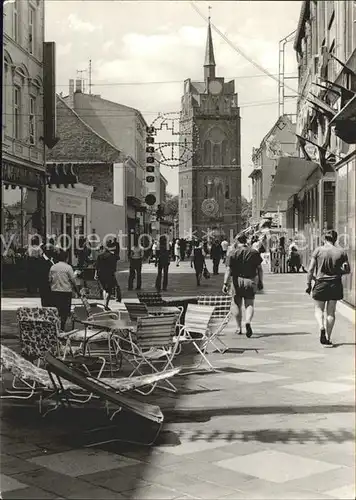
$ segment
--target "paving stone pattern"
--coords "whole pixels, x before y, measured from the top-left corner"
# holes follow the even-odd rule
[[[312,300],[304,294],[305,275],[266,275],[266,292],[258,296],[252,339],[236,334],[233,322],[228,326],[224,339],[230,348],[226,354],[211,353],[210,360],[219,371],[212,374],[201,373],[177,378],[178,394],[158,390],[145,400],[159,404],[166,416],[166,423],[155,446],[147,448],[117,442],[93,448],[85,447],[86,431],[104,418],[95,406],[55,412],[44,419],[38,415],[36,406],[28,402],[17,403],[3,399],[1,434],[1,494],[3,498],[48,498],[217,499],[355,499],[355,347],[354,326],[339,315],[334,332],[334,349],[320,346],[314,318]],[[18,347],[14,311],[22,299],[7,300],[2,322],[2,343]],[[116,421],[123,433],[138,432],[134,418],[123,415]],[[182,279],[180,295],[193,295],[182,270],[184,263],[174,274],[174,280]],[[222,275],[215,278],[202,293],[216,293],[222,282]]]

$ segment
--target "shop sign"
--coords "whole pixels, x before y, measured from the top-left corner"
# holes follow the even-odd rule
[[[55,194],[51,191],[50,198],[50,210],[56,212],[83,214],[85,215],[86,211],[86,201],[84,198],[72,196],[68,196],[61,194]]]
[[[26,166],[22,165],[17,165],[4,161],[2,163],[2,180],[11,184],[16,185],[22,186],[35,187],[40,188],[44,173],[33,170]]]

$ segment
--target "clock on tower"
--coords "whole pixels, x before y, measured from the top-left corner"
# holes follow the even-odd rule
[[[218,80],[211,80],[209,83],[208,88],[209,92],[214,95],[220,94],[222,90],[223,86],[221,82]]]

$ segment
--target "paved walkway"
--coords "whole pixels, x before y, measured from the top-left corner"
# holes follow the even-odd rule
[[[93,449],[83,447],[83,429],[92,426],[97,414],[94,409],[79,409],[69,413],[57,412],[43,420],[39,417],[33,405],[17,405],[8,400],[3,404],[1,432],[1,493],[3,498],[99,498],[168,499],[193,498],[214,499],[355,499],[355,348],[354,325],[339,315],[334,334],[335,348],[320,347],[311,298],[305,295],[305,275],[267,275],[265,293],[258,295],[253,338],[233,334],[234,324],[230,324],[224,341],[231,347],[225,355],[210,354],[211,361],[222,370],[218,373],[179,377],[180,392],[174,395],[157,390],[149,400],[160,405],[165,414],[166,423],[156,447],[147,449],[116,443]],[[135,421],[131,418],[117,421],[126,434],[136,430]],[[16,344],[16,338],[6,338],[6,324],[2,324],[6,343]],[[185,289],[187,283],[181,282],[181,289]]]

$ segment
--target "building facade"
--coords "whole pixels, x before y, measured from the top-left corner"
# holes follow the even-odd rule
[[[145,184],[146,136],[147,124],[140,112],[136,109],[103,99],[100,95],[87,94],[83,92],[83,84],[82,80],[77,80],[74,89],[74,81],[70,79],[69,88],[69,95],[64,97],[64,101],[72,108],[85,123],[122,153],[124,168],[124,177],[126,216],[125,226],[121,231],[129,233],[139,233],[144,231],[145,219],[145,207],[144,202],[145,194]]]
[[[249,177],[252,179],[252,219],[253,223],[258,223],[263,215],[266,213],[265,206],[274,178],[278,161],[281,156],[295,156],[297,147],[296,142],[295,130],[296,124],[292,116],[286,115],[282,115],[261,142],[259,147],[253,149],[252,155],[253,169]],[[279,208],[281,212],[286,211],[282,204]]]
[[[43,53],[44,31],[44,2],[42,1],[17,2],[4,4],[3,63],[3,71],[2,90],[3,94],[2,127],[2,224],[5,239],[10,239],[16,252],[21,251],[29,244],[32,233],[44,234],[44,191],[45,179],[43,129]]]
[[[270,205],[276,205],[276,200],[282,196],[287,202],[287,225],[291,234],[299,232],[304,264],[308,261],[314,248],[321,243],[324,230],[334,228],[339,232],[339,244],[347,249],[351,265],[351,274],[344,278],[344,297],[346,302],[355,307],[355,201],[356,85],[356,9],[355,2],[343,1],[324,1],[305,0],[302,4],[294,45],[297,57],[299,78],[298,85],[297,126],[296,136],[298,140],[299,158],[293,160],[289,166],[282,162],[278,167],[268,201]]]
[[[179,232],[181,238],[202,237],[212,234],[228,237],[237,233],[241,223],[241,178],[240,155],[240,115],[234,81],[225,82],[224,78],[215,76],[215,63],[211,27],[209,21],[204,68],[204,82],[194,82],[189,79],[184,82],[184,93],[181,106],[180,144],[188,143],[188,147],[181,146],[179,156],[184,159],[183,165],[179,167]]]
[[[43,239],[46,234],[46,189],[47,177],[45,167],[45,146],[52,147],[55,142],[56,125],[55,120],[55,43],[44,41],[44,0],[30,0],[26,2],[17,0],[3,4],[3,30],[2,117],[2,211],[1,221],[3,238],[2,242],[3,288],[23,288],[26,282],[26,250],[33,236],[37,234]]]
[[[105,243],[105,239],[112,239],[120,233],[125,234],[126,211],[125,200],[123,159],[120,151],[89,127],[62,98],[57,96],[57,113],[58,117],[57,130],[59,140],[52,150],[47,152],[47,168],[52,183],[47,193],[47,208],[48,232],[55,241],[61,238],[65,241],[71,242],[70,251],[71,263],[76,264],[75,254],[76,246],[81,236],[87,237],[94,233],[95,239],[101,243]],[[56,179],[62,172],[70,172],[75,175],[71,186],[69,177],[66,185],[56,185]]]

